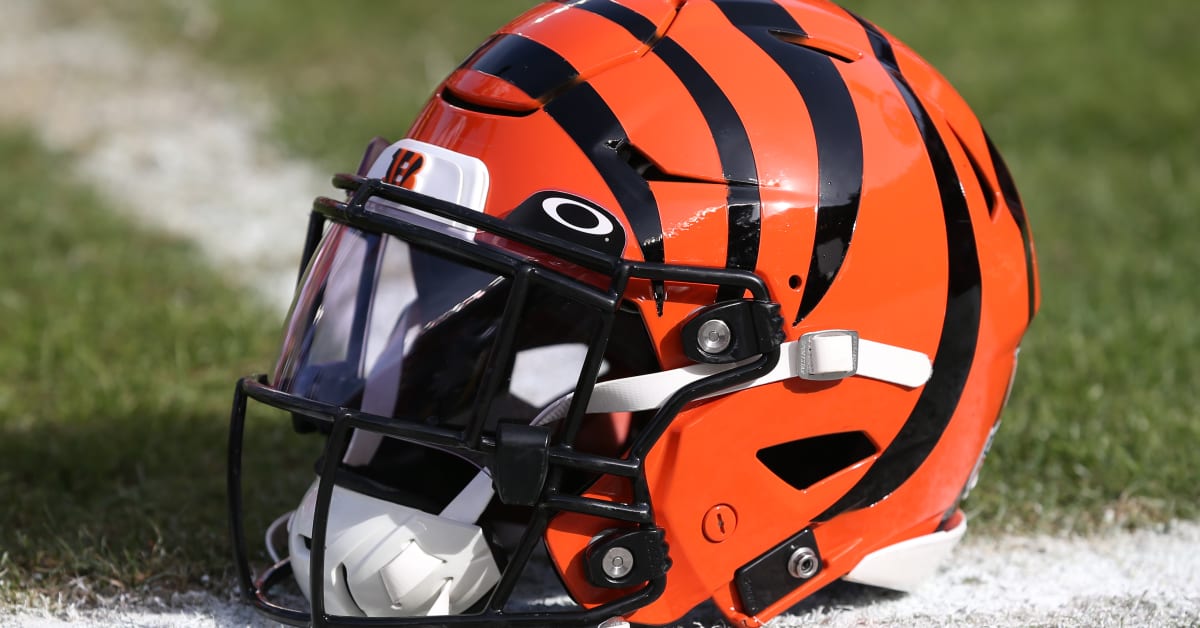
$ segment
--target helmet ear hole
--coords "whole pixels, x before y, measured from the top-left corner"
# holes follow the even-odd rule
[[[797,490],[805,490],[838,472],[877,453],[879,449],[863,431],[829,434],[787,442],[762,449],[756,453],[757,459],[779,478]]]

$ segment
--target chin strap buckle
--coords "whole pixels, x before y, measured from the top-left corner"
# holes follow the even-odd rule
[[[855,330],[824,330],[805,334],[794,344],[796,371],[794,376],[809,380],[835,380],[857,375],[913,388],[924,384],[932,374],[932,366],[929,357],[920,352],[892,345],[861,339]]]
[[[829,330],[803,334],[796,345],[798,367],[796,375],[803,379],[818,381],[840,379],[854,375],[858,372],[859,348],[860,339],[857,332],[849,330]]]

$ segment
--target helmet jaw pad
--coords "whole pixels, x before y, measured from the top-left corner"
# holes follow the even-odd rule
[[[330,614],[352,616],[425,616],[464,613],[500,580],[500,571],[480,527],[473,521],[462,521],[472,510],[476,519],[482,510],[473,506],[486,502],[479,487],[485,485],[488,499],[491,495],[490,477],[480,472],[486,482],[473,480],[438,516],[334,485],[325,551],[324,605]],[[288,524],[289,556],[293,573],[304,596],[310,599],[310,560],[313,523],[320,480],[316,480],[305,496]]]

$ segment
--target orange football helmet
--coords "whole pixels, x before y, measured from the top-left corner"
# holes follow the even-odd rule
[[[930,572],[966,529],[958,503],[974,481],[1010,388],[1018,346],[1039,302],[1035,257],[1025,213],[1001,157],[964,101],[930,65],[876,26],[830,3],[812,0],[574,0],[541,4],[497,32],[444,81],[401,142],[373,144],[358,174],[334,178],[348,199],[316,201],[301,279],[275,374],[239,382],[231,427],[230,502],[242,588],[260,610],[281,621],[363,625],[583,625],[672,622],[709,598],[736,625],[758,626],[837,578],[905,590]],[[243,535],[240,478],[241,436],[247,398],[290,411],[297,427],[329,435],[312,489],[268,536],[287,539],[289,555],[254,581]],[[553,569],[568,596],[548,605],[520,600],[519,585],[542,565]],[[312,608],[284,609],[269,592],[291,572]]]

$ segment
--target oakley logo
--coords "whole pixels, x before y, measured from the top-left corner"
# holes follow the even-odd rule
[[[553,190],[544,190],[535,193],[519,204],[505,219],[512,224],[568,241],[580,247],[617,257],[624,254],[626,239],[624,228],[615,216],[602,207],[589,200],[563,191]]]
[[[386,173],[383,178],[384,182],[396,185],[410,190],[415,189],[416,176],[423,166],[425,161],[424,155],[415,151],[404,149],[398,149],[394,155]]]
[[[610,218],[596,209],[571,199],[558,197],[549,197],[542,200],[541,205],[542,209],[546,215],[559,224],[580,233],[596,236],[603,236],[611,234],[614,230],[614,224]]]

